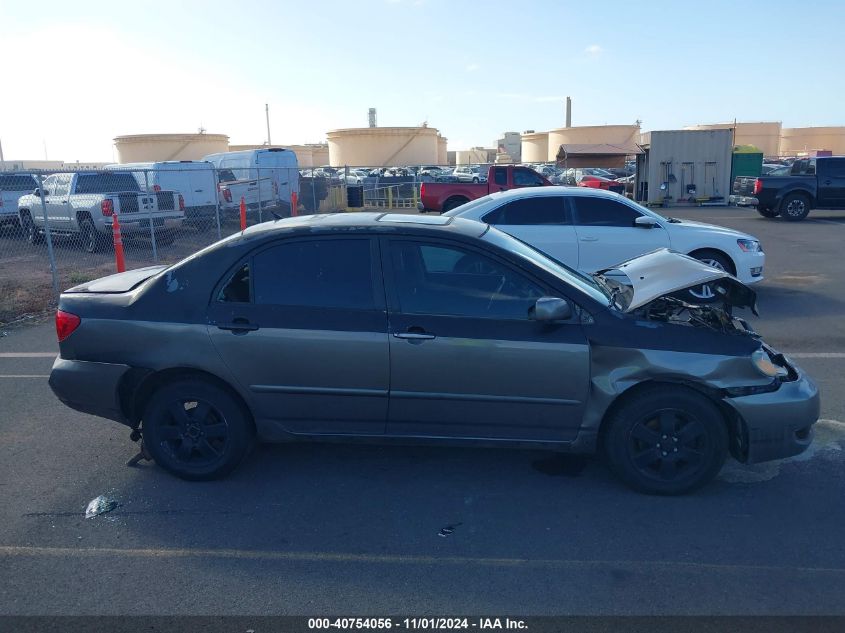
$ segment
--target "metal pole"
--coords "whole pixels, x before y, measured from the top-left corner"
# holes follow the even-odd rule
[[[260,167],[258,167],[257,170],[258,179],[257,177],[258,201],[258,207],[259,223],[263,222],[262,209],[261,186],[261,180]]]
[[[57,299],[60,295],[57,268],[52,243],[51,233],[49,227],[47,211],[44,196],[43,183],[41,174],[38,174],[37,177],[41,204],[45,230],[45,236],[50,263],[53,289]]]
[[[149,223],[151,240],[153,259],[154,263],[158,264],[157,252],[157,248],[155,236],[154,224],[152,211],[150,208],[149,215]],[[146,169],[144,172],[145,189],[145,193],[149,195],[148,171]],[[174,203],[177,201],[174,198]]]
[[[218,240],[222,238],[220,217],[219,196],[219,182],[216,170],[213,167],[211,168],[214,180],[215,190],[214,189],[215,211],[217,234]]]
[[[311,177],[312,199],[312,206],[314,210],[310,213],[317,212],[319,207],[319,203],[316,196],[316,188],[315,184],[316,176],[312,162]]]
[[[5,164],[2,146],[2,140],[0,140],[0,171],[4,170],[5,168]]]
[[[269,119],[269,105],[265,103],[265,114],[266,118],[267,136],[267,145],[270,146],[271,144],[270,126]]]

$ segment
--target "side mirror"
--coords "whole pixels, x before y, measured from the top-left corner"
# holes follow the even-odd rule
[[[658,222],[655,219],[648,216],[639,216],[634,220],[634,225],[639,228],[653,229],[659,226]]]
[[[529,318],[537,321],[546,322],[566,320],[572,317],[572,310],[570,305],[566,300],[556,297],[541,297],[536,301],[535,305],[529,308]]]
[[[32,193],[33,196],[39,197],[41,196],[41,192],[39,188],[35,188]]]

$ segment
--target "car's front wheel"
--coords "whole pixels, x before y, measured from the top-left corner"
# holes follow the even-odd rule
[[[251,447],[254,436],[254,428],[250,417],[240,402],[225,389],[210,381],[197,378],[186,378],[167,383],[154,392],[143,414],[142,429],[145,446],[158,465],[173,474],[186,480],[209,480],[223,477],[237,467]]]
[[[705,250],[692,253],[691,256],[712,267],[733,274],[734,269],[731,261],[724,255],[720,252]],[[692,288],[686,292],[688,296],[684,299],[693,303],[714,303],[720,298],[715,289],[715,282]]]
[[[602,440],[605,455],[613,472],[632,488],[650,494],[674,495],[691,491],[711,481],[722,467],[728,454],[729,438],[724,418],[716,406],[702,394],[681,386],[666,386],[640,392],[614,410],[605,424]]]
[[[32,244],[37,244],[43,241],[43,235],[37,229],[29,212],[23,212],[20,219],[22,231],[26,239]]]
[[[804,193],[792,193],[784,197],[780,205],[780,217],[788,221],[800,221],[806,218],[811,209],[811,204],[809,199]]]

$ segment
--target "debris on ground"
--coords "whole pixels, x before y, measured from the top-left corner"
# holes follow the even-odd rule
[[[100,495],[90,501],[86,508],[85,514],[85,518],[92,518],[109,512],[120,506],[120,504],[112,495]]]
[[[448,525],[443,528],[439,531],[438,536],[442,537],[446,537],[454,533],[455,529],[463,523],[458,523],[453,525]]]

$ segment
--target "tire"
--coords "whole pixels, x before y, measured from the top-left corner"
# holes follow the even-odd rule
[[[690,389],[679,386],[663,386],[641,392],[617,408],[606,422],[602,439],[605,456],[612,471],[631,488],[647,494],[676,495],[692,491],[711,481],[721,469],[728,455],[729,437],[725,421],[720,411],[708,398]]]
[[[80,246],[88,253],[93,253],[102,250],[104,243],[104,239],[97,230],[91,217],[83,217],[79,223],[80,230],[79,235]]]
[[[448,199],[443,206],[443,212],[450,211],[468,202],[467,198],[460,197]]]
[[[780,217],[788,221],[800,221],[806,218],[811,209],[810,199],[804,193],[792,193],[785,196],[782,200],[779,207]]]
[[[210,381],[199,378],[183,378],[167,383],[154,392],[143,413],[142,432],[146,448],[159,466],[180,478],[193,481],[213,480],[225,476],[240,464],[252,445],[255,433],[250,416],[239,401],[225,389]]]
[[[44,235],[35,227],[34,222],[29,212],[23,212],[20,219],[21,224],[21,228],[25,238],[31,245],[39,244],[44,241]]]
[[[707,250],[702,250],[689,255],[715,268],[726,271],[731,274],[735,274],[735,269],[733,264],[727,256],[719,252]],[[702,304],[707,304],[716,302],[720,299],[715,291],[712,283],[710,283],[684,292],[682,298],[687,301]]]
[[[755,210],[762,216],[766,218],[776,218],[779,214],[779,212],[774,210],[770,208],[761,208],[759,207]]]
[[[479,179],[480,178],[475,177],[472,179],[472,183],[474,184],[478,184],[480,182]]]

